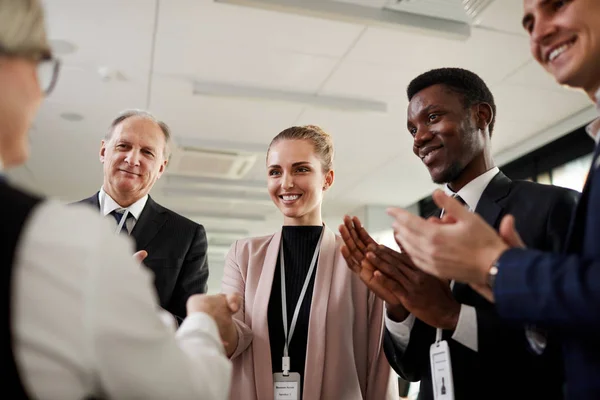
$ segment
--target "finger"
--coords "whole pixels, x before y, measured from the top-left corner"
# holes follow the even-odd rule
[[[340,225],[339,230],[346,247],[347,247],[351,258],[352,256],[358,261],[362,260],[364,257],[363,251],[358,248],[356,243],[349,231],[347,225]]]
[[[442,190],[438,189],[432,194],[433,200],[438,207],[444,210],[444,215],[449,215],[447,216],[452,217],[458,221],[462,219],[471,215],[467,208],[463,206],[460,202],[451,196],[446,195]]]
[[[133,257],[136,262],[141,263],[142,263],[147,256],[148,256],[148,252],[144,250],[141,250],[133,254]]]
[[[242,304],[242,298],[239,294],[235,293],[227,294],[226,298],[229,309],[232,313],[236,313],[240,308]]]
[[[390,284],[385,285],[381,282],[385,280],[390,278],[384,277],[379,279],[375,279],[377,272],[364,267],[359,275],[362,282],[381,299],[391,304],[396,304],[400,301],[395,295],[386,288],[386,286],[391,286]]]
[[[352,219],[353,222],[357,233],[359,238],[365,245],[376,244],[377,242],[369,235],[367,231],[362,224],[359,218],[355,216]]]
[[[347,246],[342,244],[341,248],[341,252],[349,268],[354,272],[358,274],[360,273],[360,265],[358,261],[353,257],[352,256]]]
[[[398,269],[401,274],[410,282],[414,282],[415,280],[421,272],[415,265],[407,253],[400,253],[393,250],[382,245],[380,245],[374,253],[379,258]]]
[[[365,267],[367,263],[373,268],[381,272],[390,278],[400,283],[404,284],[408,284],[408,278],[401,272],[402,264],[393,261],[389,262],[384,261],[382,258],[378,257],[373,253],[367,253],[367,259],[360,264]]]
[[[526,248],[525,244],[518,233],[515,226],[515,218],[511,215],[506,215],[502,220],[500,226],[499,233],[502,238],[509,246],[513,247]]]
[[[407,297],[407,291],[402,285],[386,276],[379,271],[375,271],[373,275],[373,279],[374,283],[383,288],[384,292],[389,293],[390,300],[385,301],[391,304],[395,304],[398,302],[403,303],[403,299]]]

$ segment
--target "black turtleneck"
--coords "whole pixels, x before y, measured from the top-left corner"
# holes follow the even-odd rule
[[[285,262],[285,272],[287,305],[288,331],[292,320],[294,311],[310,266],[315,249],[323,228],[322,226],[284,226],[282,232]],[[272,365],[273,372],[281,372],[284,343],[285,343],[282,312],[280,256],[278,257],[273,281],[268,309],[268,323]],[[289,353],[291,364],[291,372],[298,372],[304,378],[309,320],[315,277],[317,273],[316,266],[300,309],[295,330],[290,343]]]

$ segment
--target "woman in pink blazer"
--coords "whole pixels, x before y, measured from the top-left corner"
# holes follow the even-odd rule
[[[321,214],[322,194],[331,187],[335,176],[332,168],[333,146],[330,136],[314,125],[288,128],[273,138],[267,153],[268,192],[284,217],[282,229],[271,235],[238,240],[232,247],[226,259],[222,288],[223,292],[241,294],[244,300],[242,308],[235,316],[235,325],[226,339],[226,349],[234,364],[231,400],[276,400],[280,398],[294,400],[374,400],[397,399],[398,393],[382,348],[384,327],[383,304],[348,267],[340,251],[343,240],[323,224]]]

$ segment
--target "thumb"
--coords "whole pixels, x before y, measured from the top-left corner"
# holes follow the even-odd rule
[[[444,216],[453,217],[449,220],[457,221],[462,219],[466,216],[470,215],[469,211],[457,200],[452,197],[447,195],[441,190],[437,189],[432,195],[432,197],[436,205],[444,210]]]
[[[134,260],[139,263],[143,262],[144,259],[148,256],[148,252],[144,250],[141,250],[133,254],[133,256]]]
[[[232,313],[235,313],[240,309],[242,300],[241,296],[238,294],[228,294],[227,297],[227,302],[229,309]]]
[[[525,244],[516,230],[515,225],[515,218],[511,215],[506,215],[501,222],[499,231],[500,235],[505,242],[512,247],[516,247],[525,248]]]

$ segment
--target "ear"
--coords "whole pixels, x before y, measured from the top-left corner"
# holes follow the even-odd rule
[[[101,146],[99,154],[99,159],[101,163],[104,163],[105,159],[106,144],[107,144],[104,139],[101,142]]]
[[[326,174],[325,176],[323,188],[324,191],[329,189],[332,185],[334,181],[334,172],[333,170],[329,170]]]
[[[493,118],[494,114],[491,106],[487,103],[480,103],[476,105],[476,124],[479,130],[486,130],[491,122]]]
[[[166,168],[168,163],[168,158],[161,163],[161,164],[159,168],[159,172],[157,178],[158,180],[161,177],[164,172]]]

